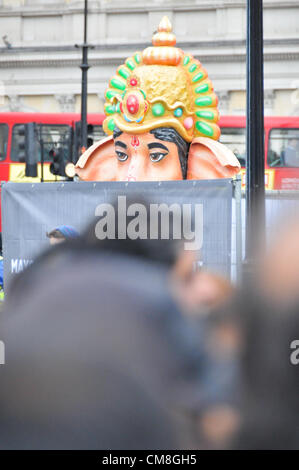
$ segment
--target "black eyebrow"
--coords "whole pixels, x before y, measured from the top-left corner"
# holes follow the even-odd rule
[[[160,148],[164,150],[169,151],[169,149],[164,145],[158,142],[152,142],[154,143],[149,143],[148,146],[149,149]]]
[[[121,141],[117,141],[116,140],[115,145],[117,145],[125,149],[127,149],[127,145]]]

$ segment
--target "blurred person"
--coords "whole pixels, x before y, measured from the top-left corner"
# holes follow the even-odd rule
[[[63,242],[68,239],[73,239],[79,237],[79,234],[75,228],[69,225],[61,225],[47,233],[46,234],[50,241],[50,245],[54,245]]]
[[[179,303],[190,313],[196,315],[202,314],[226,304],[232,297],[234,293],[234,289],[232,284],[225,277],[202,268],[196,270],[196,259],[194,251],[187,251],[181,250],[178,254],[172,270],[172,279],[175,295]]]
[[[206,378],[208,386],[206,386],[206,399],[201,411],[198,415],[197,423],[198,433],[201,438],[201,444],[204,449],[224,449],[231,448],[235,438],[239,430],[241,417],[240,410],[241,387],[240,374],[240,369],[241,359],[240,354],[242,343],[242,338],[240,326],[240,320],[233,314],[235,305],[235,294],[230,301],[210,311],[209,315],[206,319],[207,326],[206,331],[206,354],[209,359],[208,369],[209,373]]]
[[[299,338],[299,326],[298,313],[299,303],[291,305],[276,303],[265,297],[253,282],[243,287],[234,298],[228,308],[213,312],[209,317],[210,330],[207,334],[209,342],[215,352],[223,356],[230,355],[238,368],[238,372],[233,381],[235,387],[239,389],[235,400],[216,400],[204,409],[199,418],[198,423],[204,448],[257,449],[299,449],[299,423],[298,372],[295,365],[290,361],[292,351],[291,346],[293,340]]]
[[[233,295],[234,289],[231,283],[223,276],[210,272],[205,269],[195,269],[196,263],[196,251],[184,250],[183,240],[173,239],[172,233],[173,229],[172,225],[170,224],[169,240],[160,238],[154,239],[149,237],[144,239],[137,238],[133,240],[128,237],[119,236],[117,222],[115,229],[115,238],[109,238],[101,239],[97,238],[96,231],[97,220],[91,222],[83,236],[87,244],[102,251],[120,252],[134,255],[166,266],[169,270],[169,281],[172,288],[172,293],[182,309],[190,313],[198,314],[217,307],[227,302]],[[133,199],[127,199],[127,205],[138,202],[146,208],[147,218],[146,224],[149,228],[151,222],[150,217],[149,202],[142,196],[137,196]],[[115,221],[118,221],[118,205],[117,201],[112,201],[111,203],[117,216]]]
[[[293,139],[289,139],[287,147],[284,149],[283,154],[283,160],[285,165],[291,167],[297,167],[299,166],[298,145],[298,139],[296,138],[291,138]]]
[[[109,266],[112,261],[115,266],[116,261],[126,259],[131,270],[136,264],[143,266],[137,281],[131,278],[131,288],[135,286],[132,294],[128,293],[133,299],[141,296],[146,303],[142,286],[148,284],[152,290],[152,295],[171,295],[176,302],[167,313],[161,311],[161,318],[165,317],[167,332],[166,338],[174,330],[181,329],[180,334],[186,334],[186,320],[192,330],[193,339],[189,339],[189,356],[197,356],[186,367],[174,373],[170,385],[165,378],[161,362],[162,354],[156,361],[156,373],[159,377],[155,386],[161,381],[167,385],[167,404],[172,396],[172,408],[182,411],[192,429],[191,435],[195,442],[205,448],[224,447],[226,430],[235,426],[236,415],[229,413],[231,403],[235,403],[238,390],[236,383],[236,366],[231,356],[211,346],[208,335],[208,322],[205,313],[226,301],[227,295],[219,294],[222,290],[226,291],[227,282],[224,289],[214,288],[214,276],[211,275],[212,287],[208,287],[210,280],[207,276],[207,287],[198,287],[202,278],[193,269],[194,256],[182,250],[182,244],[176,240],[127,239],[118,238],[118,227],[116,227],[116,239],[99,240],[95,233],[95,222],[93,222],[83,236],[75,240],[72,245],[57,246],[51,251],[41,256],[39,262],[47,272],[47,277],[57,277],[53,270],[54,265],[56,270],[62,264],[67,264],[71,261],[70,270],[75,261],[81,263],[73,255],[73,250],[79,251],[82,258],[93,256],[99,260],[94,260],[95,266]],[[8,309],[11,317],[23,311],[22,294],[30,289],[32,297],[40,293],[40,274],[37,275],[37,284],[32,276],[39,272],[30,268],[31,275],[17,277],[10,292]],[[121,316],[125,316],[122,310],[123,298],[119,290],[119,284],[115,284],[115,308]],[[188,315],[178,322],[179,315],[170,313],[178,307],[186,313],[198,313],[192,316]],[[218,432],[215,437],[209,430],[215,419],[218,415]],[[94,277],[98,284],[103,269],[94,269]],[[129,278],[127,272],[123,276],[122,284],[127,285]],[[89,276],[84,276],[84,282],[80,289],[85,288],[85,282],[89,282]],[[174,362],[179,362],[176,355],[169,350]],[[148,276],[149,271],[154,273],[155,283]],[[181,339],[174,341],[176,350]],[[176,295],[180,288],[182,294],[180,298]],[[120,322],[115,328],[122,328]],[[187,374],[188,380],[181,379]],[[159,289],[154,289],[158,281]],[[136,367],[134,357],[131,362]],[[146,376],[151,371],[146,368]],[[188,302],[188,295],[192,301]],[[76,289],[76,283],[72,284]],[[138,351],[135,357],[139,357]],[[218,281],[216,276],[216,287]]]
[[[242,396],[240,407],[240,428],[235,438],[233,447],[239,449],[299,449],[299,400],[298,395],[299,379],[297,367],[291,361],[291,344],[293,340],[299,338],[299,327],[298,314],[299,304],[291,306],[277,304],[262,296],[257,290],[247,289],[239,296],[237,308],[242,318],[241,330],[242,334],[242,340],[240,352],[241,364]]]
[[[118,238],[118,229],[116,225],[116,239],[98,240],[95,233],[95,221],[89,227],[84,237],[87,243],[101,251],[109,251],[115,253],[126,253],[159,264],[168,270],[167,275],[171,293],[179,308],[192,323],[196,336],[196,342],[201,353],[200,370],[200,381],[197,395],[190,400],[190,412],[193,418],[195,431],[199,444],[206,448],[223,448],[232,436],[238,422],[239,416],[235,406],[238,399],[239,388],[238,377],[238,358],[233,354],[227,353],[228,349],[225,345],[221,348],[221,342],[209,338],[209,314],[216,310],[220,310],[226,307],[235,294],[235,290],[230,282],[221,276],[202,269],[198,271],[194,269],[196,257],[195,251],[184,251],[182,242],[177,240],[149,239],[138,239],[134,240]],[[219,337],[228,338],[231,325],[224,325],[219,328]],[[211,424],[218,420],[217,432]],[[117,202],[113,205],[117,211]],[[143,200],[143,204],[147,206],[147,202]],[[140,202],[140,197],[136,199]]]
[[[297,218],[286,216],[273,231],[273,236],[266,252],[259,254],[254,274],[247,285],[240,292],[232,309],[234,313],[234,321],[238,326],[241,338],[241,346],[239,351],[242,388],[240,412],[240,428],[235,440],[234,447],[244,449],[299,449],[299,425],[298,372],[295,365],[291,362],[292,342],[299,339],[299,323],[298,319],[299,301],[299,250],[298,245],[299,223]]]
[[[2,239],[2,233],[0,233],[0,302],[4,301],[4,273],[3,258]]]
[[[199,395],[201,357],[197,349],[194,331],[177,309],[169,294],[167,270],[141,257],[126,254],[95,250],[78,239],[75,245],[59,245],[43,255],[31,266],[17,277],[9,289],[6,308],[1,317],[1,336],[6,346],[6,364],[2,370],[0,400],[3,411],[0,426],[0,448],[5,449],[157,449],[194,448],[190,417],[190,404],[197,403]]]
[[[113,209],[115,216],[115,232],[112,238],[108,236],[101,240],[97,235],[96,228],[99,218],[92,220],[83,234],[82,237],[86,246],[97,250],[101,252],[122,253],[135,256],[144,260],[159,264],[170,269],[175,264],[182,245],[182,240],[173,239],[173,227],[171,222],[169,228],[169,239],[162,239],[160,233],[157,238],[151,238],[149,234],[151,222],[150,215],[150,203],[143,195],[137,194],[126,198],[126,206],[124,209],[118,205],[118,199],[113,199],[109,202]],[[127,208],[134,204],[138,204],[144,207],[146,214],[145,220],[147,237],[143,238],[137,237],[133,239],[127,234],[124,236],[119,225],[120,218],[125,218],[127,224],[131,221],[132,217],[127,217]],[[121,213],[122,209],[126,212]]]
[[[259,255],[260,261],[256,271],[256,280],[255,284],[258,291],[270,301],[274,304],[286,305],[295,303],[299,301],[299,247],[298,243],[299,235],[299,219],[287,217],[280,220],[280,224],[274,231],[274,236],[265,254]]]

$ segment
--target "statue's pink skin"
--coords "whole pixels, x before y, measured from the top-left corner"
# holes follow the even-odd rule
[[[114,139],[114,144],[117,161],[117,166],[116,179],[120,181],[145,181],[168,180],[173,180],[182,179],[182,173],[176,144],[156,139],[154,135],[150,133],[145,133],[139,136],[123,133],[118,137]],[[126,160],[122,161],[118,157],[119,154],[128,156]],[[164,157],[159,161],[152,161],[158,159],[160,155]],[[157,147],[153,146],[157,143]]]
[[[176,143],[166,142],[155,138],[153,134],[149,133],[134,135],[123,132],[114,142],[113,137],[109,137],[95,144],[80,157],[75,169],[80,179],[87,181],[147,181],[182,180],[182,173]],[[193,140],[190,146],[187,169],[187,179],[206,179],[231,178],[239,172],[240,164],[232,152],[222,144],[209,138],[200,137]],[[152,161],[158,156],[163,153],[163,158],[159,161]],[[119,152],[125,158],[119,158]],[[163,149],[158,146],[163,144]]]

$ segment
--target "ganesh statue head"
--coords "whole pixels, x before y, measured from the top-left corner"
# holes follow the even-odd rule
[[[228,178],[233,176],[240,170],[240,165],[234,154],[226,147],[218,142],[220,135],[220,129],[218,125],[219,115],[217,107],[218,101],[207,73],[199,61],[175,46],[176,38],[168,18],[164,16],[152,40],[153,45],[127,59],[117,70],[115,75],[111,78],[105,94],[106,101],[104,107],[106,118],[103,123],[103,128],[108,137],[94,144],[82,154],[73,170],[82,180],[93,181],[144,181]]]

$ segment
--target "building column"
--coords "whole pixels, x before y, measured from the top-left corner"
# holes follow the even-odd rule
[[[274,104],[275,94],[274,90],[270,89],[266,90],[264,90],[264,115],[266,116],[273,115],[274,108]]]
[[[23,104],[20,96],[18,95],[8,95],[8,103],[9,111],[14,112],[18,112],[23,110]]]
[[[75,95],[71,94],[66,94],[62,95],[55,95],[55,98],[58,102],[60,107],[60,111],[63,112],[75,112]]]
[[[218,99],[218,103],[219,111],[221,115],[224,115],[228,114],[229,108],[229,102],[230,96],[229,91],[225,90],[221,91],[218,91],[217,93]]]

